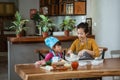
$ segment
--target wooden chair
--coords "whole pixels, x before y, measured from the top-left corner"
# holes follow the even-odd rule
[[[103,47],[99,47],[100,53],[100,58],[103,59],[104,59],[105,53],[108,49],[109,48]],[[64,49],[64,53],[66,53],[68,49],[66,49],[68,48]]]
[[[44,59],[46,54],[49,53],[49,49],[36,49],[34,52],[38,54],[39,60],[40,60]],[[61,58],[65,59],[65,53],[67,49],[63,49],[63,57]]]
[[[40,61],[42,59],[46,57],[45,56],[49,51],[49,49],[36,49],[34,52],[38,54],[39,58]],[[108,49],[105,47],[99,47],[99,48],[101,55],[101,59],[104,59],[105,53]],[[66,52],[67,52],[67,50],[69,49],[65,48],[63,50],[63,58],[66,58],[64,57]]]
[[[99,47],[99,48],[101,55],[101,59],[102,59],[106,58],[103,56],[105,56],[105,52],[109,49],[105,47]]]
[[[50,51],[47,49],[36,49],[34,52],[38,54],[39,60],[41,60],[45,58],[45,55]]]

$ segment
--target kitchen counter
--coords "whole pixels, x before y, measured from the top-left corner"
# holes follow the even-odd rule
[[[46,39],[41,36],[27,36],[25,37],[19,37],[21,38],[12,37],[8,38],[9,41],[13,43],[39,43],[44,42],[44,39]],[[78,37],[76,36],[54,36],[57,37],[60,41],[64,42],[69,41],[73,41]],[[95,38],[95,36],[93,35],[88,35],[87,37],[91,38]]]

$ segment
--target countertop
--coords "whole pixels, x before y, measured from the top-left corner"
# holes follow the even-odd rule
[[[8,37],[8,41],[12,42],[12,43],[16,44],[21,43],[19,44],[24,43],[43,43],[45,38],[44,38],[41,36],[27,36],[23,37],[19,37],[21,38],[13,37]],[[76,36],[53,36],[55,37],[59,39],[59,40],[63,42],[68,41],[72,41],[76,39],[78,37]],[[93,35],[89,35],[86,37],[91,38],[95,38],[95,36]]]

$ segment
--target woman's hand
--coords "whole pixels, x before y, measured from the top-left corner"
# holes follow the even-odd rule
[[[94,56],[94,52],[90,50],[86,49],[82,49],[84,50],[79,51],[78,56],[81,56],[79,57],[84,56],[82,55],[86,52],[91,55]]]
[[[69,55],[74,52],[71,51],[73,50],[67,50],[69,51],[65,54]]]
[[[78,56],[81,56],[79,57],[83,56],[83,54],[88,50],[84,49],[78,52]]]

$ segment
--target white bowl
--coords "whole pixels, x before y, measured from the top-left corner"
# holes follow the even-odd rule
[[[66,60],[71,62],[74,61],[78,61],[79,60],[79,56],[74,54],[71,55],[73,56],[65,56],[65,58]]]
[[[104,59],[96,59],[90,62],[92,63],[90,64],[94,65],[98,65],[103,63]]]
[[[80,66],[86,66],[87,65],[87,61],[80,60],[79,63]]]

